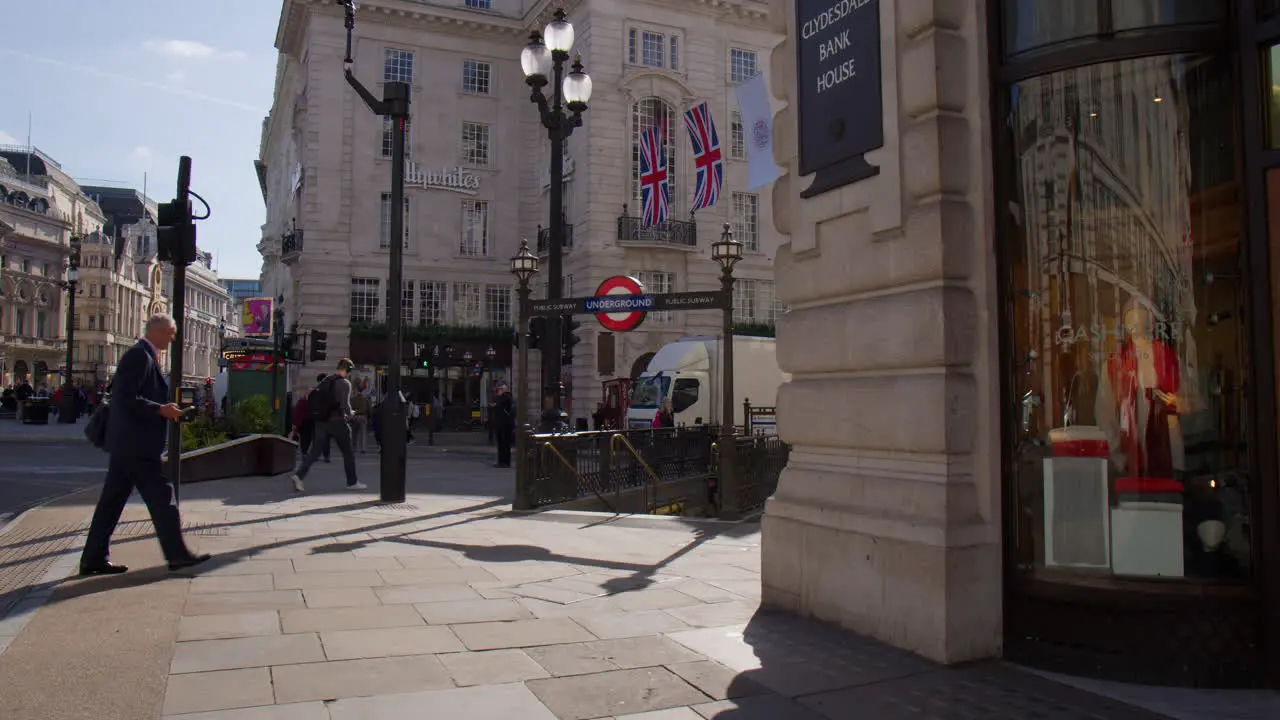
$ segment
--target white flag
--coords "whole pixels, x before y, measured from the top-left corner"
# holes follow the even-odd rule
[[[737,86],[736,90],[749,166],[748,189],[753,191],[772,183],[781,172],[773,159],[772,138],[773,113],[768,98],[768,91],[763,72]]]

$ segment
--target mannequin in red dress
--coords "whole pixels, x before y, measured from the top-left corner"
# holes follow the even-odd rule
[[[1144,307],[1135,303],[1126,310],[1124,317],[1126,335],[1119,350],[1108,360],[1100,382],[1097,406],[1099,422],[1109,435],[1115,462],[1125,477],[1173,478],[1176,467],[1182,464],[1175,457],[1174,444],[1181,448],[1181,438],[1172,438],[1171,433],[1178,432],[1177,413],[1177,396],[1180,385],[1179,361],[1175,350],[1161,340],[1152,337],[1154,324],[1150,312]]]

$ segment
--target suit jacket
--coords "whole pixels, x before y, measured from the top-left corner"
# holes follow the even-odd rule
[[[169,422],[159,414],[159,408],[169,402],[168,388],[150,344],[143,339],[124,354],[120,361],[113,379],[110,399],[111,415],[107,433],[107,449],[113,455],[121,455],[129,457],[158,459],[163,454]]]

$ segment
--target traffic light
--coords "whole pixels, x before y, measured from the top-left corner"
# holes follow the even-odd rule
[[[581,327],[581,322],[576,320],[571,316],[565,316],[562,320],[562,350],[561,361],[563,365],[568,365],[572,364],[573,356],[573,348],[582,340],[576,333]]]
[[[310,362],[315,362],[324,361],[327,356],[327,332],[319,330],[311,330],[311,344],[309,358]]]
[[[545,317],[541,316],[537,316],[529,319],[529,330],[528,334],[529,348],[534,350],[538,350],[547,333],[547,322]]]
[[[187,265],[196,260],[196,228],[192,219],[191,204],[189,200],[184,203],[176,200],[159,204],[157,215],[157,247],[158,259],[162,262]]]

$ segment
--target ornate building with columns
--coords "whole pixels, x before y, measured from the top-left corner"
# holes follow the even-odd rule
[[[563,4],[577,32],[576,48],[596,88],[583,122],[566,143],[564,213],[567,224],[563,294],[590,296],[607,276],[633,274],[652,292],[711,290],[720,287],[709,247],[729,220],[748,251],[738,270],[737,318],[744,324],[772,325],[780,307],[773,290],[773,260],[779,241],[766,191],[748,192],[744,140],[734,92],[736,84],[768,69],[770,53],[780,36],[767,22],[767,4],[760,0],[715,2],[576,0]],[[428,4],[403,0],[360,2],[353,47],[355,74],[378,96],[382,80],[400,80],[411,85],[403,295],[404,319],[409,326],[437,326],[455,353],[491,358],[488,377],[504,377],[510,365],[514,302],[508,261],[525,237],[546,259],[550,146],[520,69],[519,56],[531,30],[542,28],[555,6],[545,0],[485,0]],[[274,106],[264,125],[258,168],[268,212],[262,242],[264,295],[285,297],[286,325],[329,331],[329,360],[294,377],[298,387],[344,354],[369,367],[384,357],[375,332],[386,316],[390,209],[390,124],[367,109],[342,77],[345,33],[341,8],[328,0],[285,0],[277,35],[279,55]],[[599,343],[604,330],[585,317],[581,342],[563,376],[573,417],[586,418],[600,396],[600,381],[636,373],[658,347],[685,334],[717,332],[720,320],[717,312],[652,313],[640,328]],[[701,101],[709,102],[725,160],[724,186],[718,204],[695,215],[689,211],[695,167],[682,113]],[[672,209],[668,225],[645,229],[639,221],[638,133],[658,122],[667,122]],[[452,358],[430,388],[457,403],[483,398],[485,387]]]
[[[45,387],[51,390],[62,382],[58,372],[66,357],[66,273],[73,235],[87,236],[100,232],[104,219],[101,209],[55,161],[37,148],[0,146],[0,341],[0,388],[26,381],[36,388]]]

